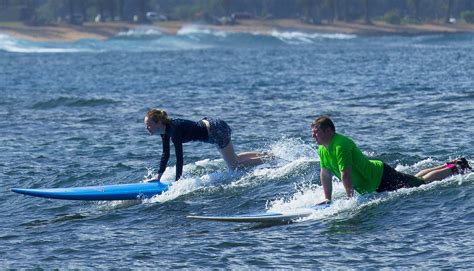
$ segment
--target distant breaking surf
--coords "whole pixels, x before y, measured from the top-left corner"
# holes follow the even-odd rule
[[[141,27],[121,32],[113,38],[104,41],[100,40],[90,39],[81,40],[74,42],[37,42],[25,40],[14,37],[8,35],[0,34],[0,51],[15,53],[36,53],[40,54],[69,53],[97,53],[114,51],[123,52],[143,52],[166,51],[208,49],[226,47],[224,48],[234,47],[238,48],[247,47],[257,48],[263,46],[294,46],[318,44],[326,42],[350,40],[358,37],[354,35],[335,33],[308,33],[297,31],[284,31],[274,30],[267,32],[228,32],[198,25],[185,25],[175,33],[177,34],[169,34],[156,27]]]

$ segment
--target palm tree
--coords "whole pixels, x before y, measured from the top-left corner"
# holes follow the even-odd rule
[[[124,20],[125,18],[125,12],[124,8],[125,2],[124,0],[118,0],[118,15],[119,13],[120,20]]]
[[[369,10],[369,0],[364,0],[365,14],[364,20],[365,24],[372,24],[371,19],[370,21]]]
[[[108,0],[106,4],[107,4],[107,7],[109,12],[110,20],[113,21],[115,17],[115,1],[113,0]]]
[[[84,21],[87,21],[87,9],[88,1],[86,0],[82,0],[84,1],[80,1],[79,4],[82,16]]]
[[[450,23],[450,19],[453,5],[454,1],[455,0],[448,0],[448,4],[447,11],[445,19],[445,23]]]
[[[138,0],[138,6],[139,16],[138,21],[142,23],[146,22],[146,14],[147,4],[147,0]]]
[[[329,15],[329,22],[331,23],[335,21],[339,20],[338,15],[338,1],[336,0],[327,0],[325,3],[326,7],[327,5],[331,11],[331,12]]]
[[[348,21],[347,15],[347,11],[348,9],[347,4],[348,6],[347,0],[339,0],[335,3],[337,10],[338,14],[337,12],[338,20]]]
[[[319,0],[300,0],[299,3],[303,11],[304,16],[303,20],[307,23],[311,23],[311,24],[315,23],[319,23],[319,21],[316,17],[315,11],[316,11],[319,5]]]
[[[72,22],[74,13],[74,0],[69,0],[68,3],[68,11],[70,18],[70,22]]]
[[[98,0],[97,3],[97,12],[99,16],[98,17],[100,22],[104,22],[104,0]]]

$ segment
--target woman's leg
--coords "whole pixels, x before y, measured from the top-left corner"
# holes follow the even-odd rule
[[[256,152],[247,152],[241,153],[237,155],[235,152],[232,142],[230,141],[227,146],[221,149],[219,147],[218,149],[227,165],[231,170],[234,170],[238,167],[243,167],[254,166],[262,164],[266,161],[263,160],[268,156],[262,153]]]
[[[242,152],[244,153],[240,153],[236,156],[238,157],[240,161],[249,159],[260,158],[269,158],[273,157],[272,154],[265,152]]]
[[[230,168],[228,169],[234,170],[239,166],[238,163],[238,158],[236,154],[235,153],[232,142],[229,142],[226,147],[222,148],[217,147],[227,165]]]
[[[263,164],[265,162],[264,157],[266,157],[262,154],[257,152],[255,152],[251,153],[239,154],[236,156],[238,157],[239,165],[240,167],[244,167],[255,166]]]

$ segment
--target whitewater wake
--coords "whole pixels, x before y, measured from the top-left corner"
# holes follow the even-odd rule
[[[365,195],[358,195],[352,198],[347,198],[342,183],[336,179],[333,180],[333,199],[330,207],[323,209],[316,209],[311,216],[301,219],[300,221],[312,220],[331,217],[342,214],[347,217],[352,215],[365,208],[378,205],[392,201],[396,201],[409,196],[435,190],[444,187],[451,187],[460,186],[465,183],[474,182],[474,171],[464,175],[455,175],[440,181],[436,181],[419,187],[399,189],[395,191]],[[298,192],[290,195],[280,196],[267,201],[266,208],[269,211],[285,213],[294,210],[312,208],[317,204],[325,200],[323,190],[321,185],[308,183],[298,187]],[[412,173],[436,165],[443,164],[429,157],[412,165],[396,165],[396,170],[406,173]]]
[[[324,193],[319,181],[319,162],[315,144],[307,144],[300,139],[291,138],[280,140],[269,145],[267,151],[274,154],[276,158],[262,165],[246,170],[229,171],[222,159],[205,159],[184,165],[183,176],[178,182],[174,182],[176,167],[169,166],[162,177],[164,183],[172,184],[169,190],[160,195],[141,201],[146,204],[163,203],[175,200],[183,196],[189,196],[196,193],[207,194],[213,194],[231,190],[237,193],[272,184],[276,182],[292,183],[296,192],[280,191],[275,191],[273,198],[268,198],[262,210],[287,213],[297,209],[305,209],[313,207],[324,200]],[[372,194],[347,198],[344,187],[340,181],[335,178],[333,180],[333,201],[330,207],[325,209],[315,210],[312,216],[302,219],[302,221],[338,216],[349,216],[369,206],[374,206],[399,199],[406,196],[431,191],[440,187],[461,185],[466,182],[474,182],[474,172],[464,175],[458,175],[439,181],[413,188],[405,188],[390,192]],[[396,170],[413,175],[420,170],[438,165],[443,163],[432,158],[428,158],[410,165],[400,164],[395,165]],[[146,181],[157,176],[156,169],[148,169],[142,180]],[[115,206],[127,206],[116,202]]]

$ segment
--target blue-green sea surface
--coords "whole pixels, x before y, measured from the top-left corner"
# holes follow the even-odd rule
[[[366,155],[382,160],[403,172],[413,174],[424,168],[435,166],[463,155],[473,164],[474,76],[474,34],[466,34],[405,37],[363,37],[339,34],[315,34],[275,31],[269,35],[250,33],[231,34],[188,26],[172,36],[156,31],[129,31],[107,41],[85,40],[67,43],[38,43],[0,35],[0,268],[123,269],[153,268],[228,269],[266,268],[297,269],[378,269],[382,268],[449,269],[472,268],[474,240],[474,174],[454,177],[417,188],[347,199],[340,183],[334,182],[334,205],[304,219],[284,225],[236,224],[188,220],[186,214],[231,215],[269,210],[282,211],[309,207],[323,199],[316,145],[311,137],[310,124],[316,116],[323,114],[331,116],[340,132],[353,138]],[[143,123],[144,114],[152,107],[164,108],[174,117],[198,120],[206,116],[222,118],[233,128],[232,138],[237,152],[258,150],[275,153],[276,159],[246,171],[229,172],[215,147],[209,144],[196,142],[184,144],[185,161],[184,176],[168,192],[145,201],[89,202],[52,200],[23,196],[9,191],[11,187],[50,188],[141,182],[157,174],[162,138],[148,135]],[[173,150],[163,180],[174,180],[175,158]]]

